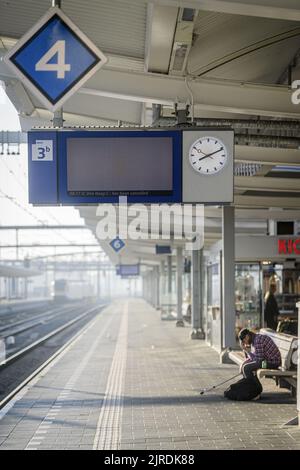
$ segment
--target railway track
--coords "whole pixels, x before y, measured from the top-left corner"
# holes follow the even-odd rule
[[[0,337],[8,338],[14,330],[16,335],[20,337],[24,334],[28,341],[23,342],[23,347],[10,348],[4,360],[0,366],[0,409],[4,406],[36,375],[57,356],[60,350],[63,350],[94,317],[104,308],[105,304],[101,304],[93,305],[89,304],[84,306],[62,306],[59,311],[44,313],[35,317],[35,322],[30,318],[18,325],[8,325],[7,328],[2,327],[2,332],[0,329]],[[33,329],[35,332],[35,339],[31,341]]]

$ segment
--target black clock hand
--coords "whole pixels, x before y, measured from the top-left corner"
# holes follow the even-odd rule
[[[197,160],[200,161],[206,158],[210,157],[211,159],[210,155],[205,155],[205,156],[200,158],[200,159]]]
[[[220,149],[212,153],[205,155],[208,157],[210,157],[215,154],[223,150],[223,148]]]

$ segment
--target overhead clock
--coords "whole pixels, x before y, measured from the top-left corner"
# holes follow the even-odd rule
[[[213,175],[222,171],[226,164],[228,160],[228,152],[226,147],[222,141],[217,137],[209,136],[205,136],[197,139],[191,146],[189,152],[189,160],[192,167],[195,171],[201,174],[206,175]]]

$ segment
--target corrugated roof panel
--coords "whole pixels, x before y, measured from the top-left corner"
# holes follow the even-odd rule
[[[237,15],[199,11],[194,32],[195,38],[188,60],[187,69],[189,73],[208,77],[237,80],[261,83],[276,83],[299,48],[299,32],[294,22],[267,18],[260,18]]]
[[[146,0],[62,0],[62,7],[63,10],[97,46],[105,52],[133,57],[144,58],[147,8]],[[51,5],[50,0],[0,0],[0,35],[11,37],[20,37],[35,24],[38,19],[46,12]]]
[[[217,31],[220,26],[227,24],[234,23],[239,20],[240,16],[236,15],[221,13],[204,11],[200,11],[199,10],[194,29],[194,33],[198,36],[199,39],[205,38],[207,35],[212,33],[212,30]]]

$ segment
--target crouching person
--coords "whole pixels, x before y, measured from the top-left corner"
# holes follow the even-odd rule
[[[241,367],[241,372],[245,378],[253,378],[259,382],[256,373],[259,368],[278,369],[281,364],[281,355],[279,350],[275,343],[269,336],[261,334],[257,334],[246,328],[239,332],[239,341],[241,347],[245,353],[246,360],[243,363]]]

